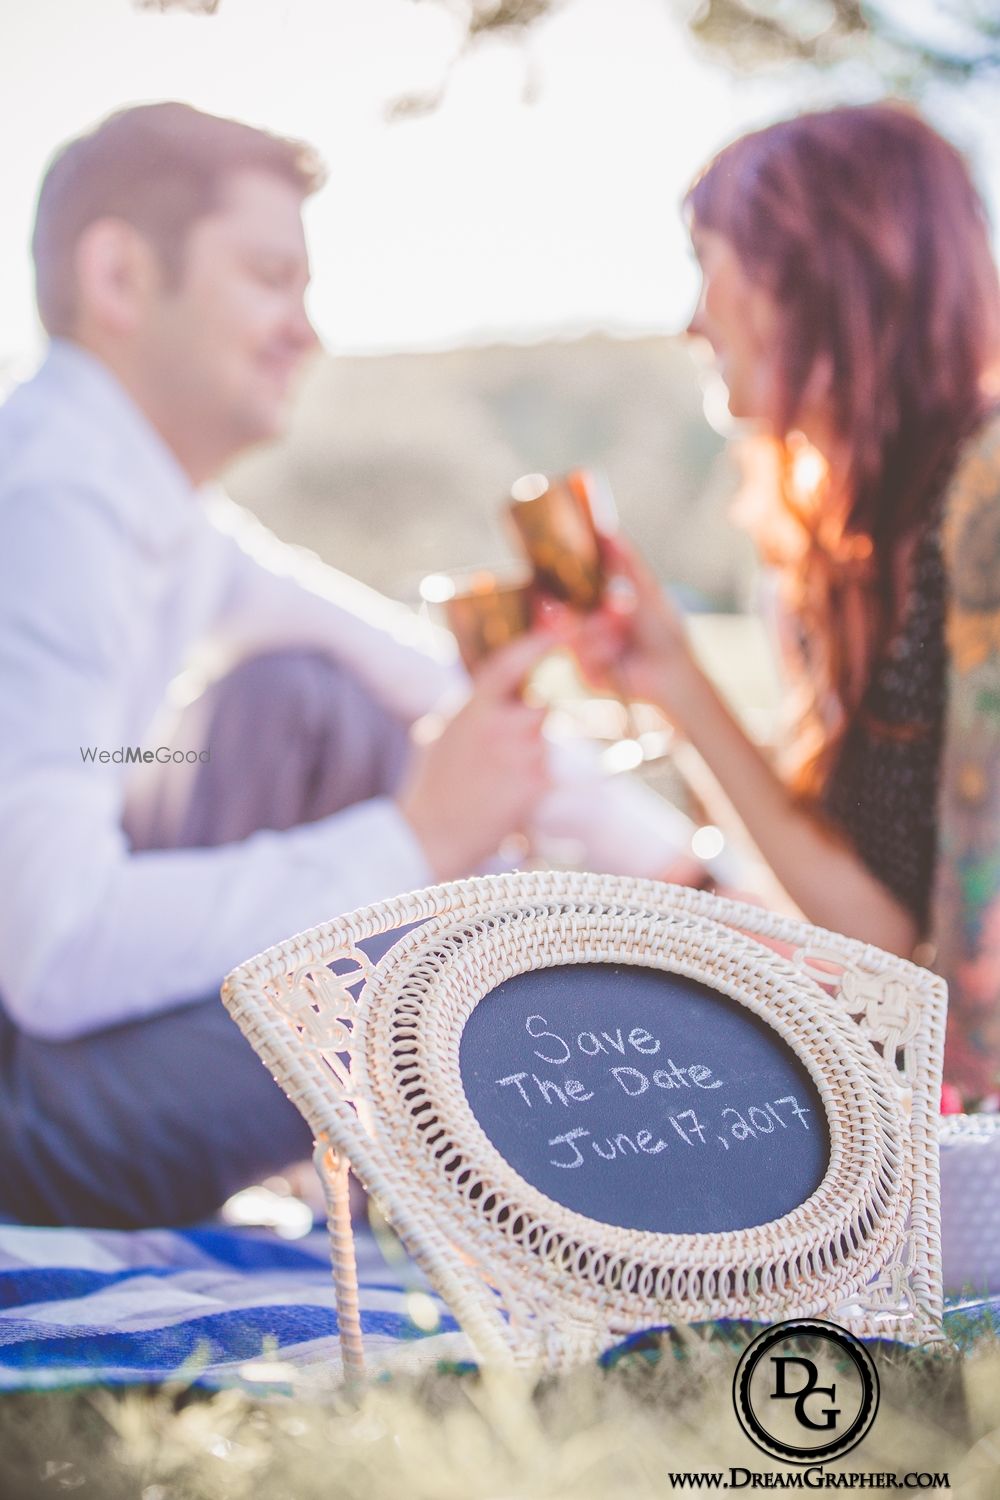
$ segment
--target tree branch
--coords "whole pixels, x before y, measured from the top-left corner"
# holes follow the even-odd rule
[[[970,79],[1000,70],[1000,16],[985,0],[938,0],[942,11],[966,31],[968,49],[947,46],[905,28],[884,13],[877,0],[824,0],[806,7],[791,6],[781,0],[704,0],[687,23],[696,40],[732,66],[749,70],[790,62],[827,69],[867,54],[880,72],[898,85],[901,73],[915,83],[934,77],[953,81]],[[567,4],[569,0],[411,0],[415,3],[444,6],[457,17],[460,40],[453,66],[485,37],[522,38],[531,28]],[[450,66],[438,89],[397,100],[389,112],[394,119],[430,111],[441,101],[447,85]],[[216,13],[222,0],[131,0],[137,8],[158,11],[181,10],[208,15]],[[666,0],[676,6],[688,7],[687,0]]]

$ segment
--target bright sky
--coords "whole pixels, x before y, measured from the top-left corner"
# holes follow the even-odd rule
[[[603,328],[655,332],[682,326],[697,284],[676,204],[692,175],[710,153],[737,132],[818,97],[815,81],[733,80],[724,68],[695,54],[677,17],[678,0],[574,0],[534,31],[525,50],[490,41],[454,70],[443,104],[430,117],[387,124],[384,109],[394,97],[435,87],[455,50],[455,26],[444,7],[409,0],[224,0],[215,18],[135,10],[130,0],[32,0],[9,7],[0,25],[0,119],[7,148],[0,159],[0,361],[34,353],[37,343],[27,246],[37,182],[54,147],[118,106],[168,96],[312,140],[330,164],[330,184],[307,210],[314,269],[313,315],[324,338],[337,350],[395,349]],[[967,147],[987,136],[976,111],[954,105],[954,119],[937,117]],[[978,163],[990,187],[1000,162]],[[851,91],[866,97],[871,81],[859,76]],[[533,83],[534,103],[523,99],[526,70]]]

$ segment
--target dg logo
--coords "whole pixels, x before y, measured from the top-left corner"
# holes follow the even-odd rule
[[[798,1463],[820,1463],[846,1454],[860,1443],[876,1418],[879,1401],[879,1384],[876,1368],[865,1346],[853,1335],[833,1323],[812,1319],[795,1319],[773,1325],[755,1339],[742,1354],[734,1377],[733,1398],[737,1417],[750,1440],[766,1454]]]

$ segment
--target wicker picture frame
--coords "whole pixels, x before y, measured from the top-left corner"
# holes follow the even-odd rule
[[[290,939],[233,970],[221,991],[227,1008],[313,1130],[326,1191],[345,1373],[357,1376],[363,1367],[346,1172],[352,1167],[469,1336],[480,1360],[557,1369],[588,1358],[641,1327],[725,1318],[771,1321],[790,1316],[825,1316],[861,1335],[923,1342],[939,1337],[942,1311],[937,1123],[946,987],[929,972],[870,946],[743,904],[658,882],[580,874],[533,872],[450,883],[368,907]],[[709,1234],[659,1234],[598,1222],[555,1203],[512,1169],[482,1130],[463,1089],[458,1055],[462,1031],[475,1006],[500,983],[521,973],[571,963],[642,966],[698,979],[754,1012],[786,1042],[811,1075],[827,1114],[831,1161],[817,1190],[791,1213],[751,1229]],[[383,933],[396,938],[377,960],[362,947]]]

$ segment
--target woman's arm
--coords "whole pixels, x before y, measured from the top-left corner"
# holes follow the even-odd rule
[[[778,881],[810,922],[909,957],[917,937],[914,917],[867,868],[852,847],[821,820],[799,806],[758,746],[749,737],[692,658],[687,666],[673,674],[660,700],[709,767]]]
[[[637,556],[617,539],[608,544],[610,565],[627,576],[634,591],[634,607],[584,622],[575,643],[585,672],[597,680],[611,673],[618,686],[628,694],[661,707],[704,759],[784,890],[811,922],[908,956],[918,936],[912,915],[866,867],[858,855],[821,820],[799,806],[758,746],[746,734],[692,656],[681,621],[654,578]]]
[[[1000,424],[992,424],[983,443],[958,470],[948,495],[942,544],[949,583],[947,637],[949,652],[948,700],[940,786],[938,858],[932,913],[937,968],[950,985],[945,1077],[970,1100],[1000,1091]]]

